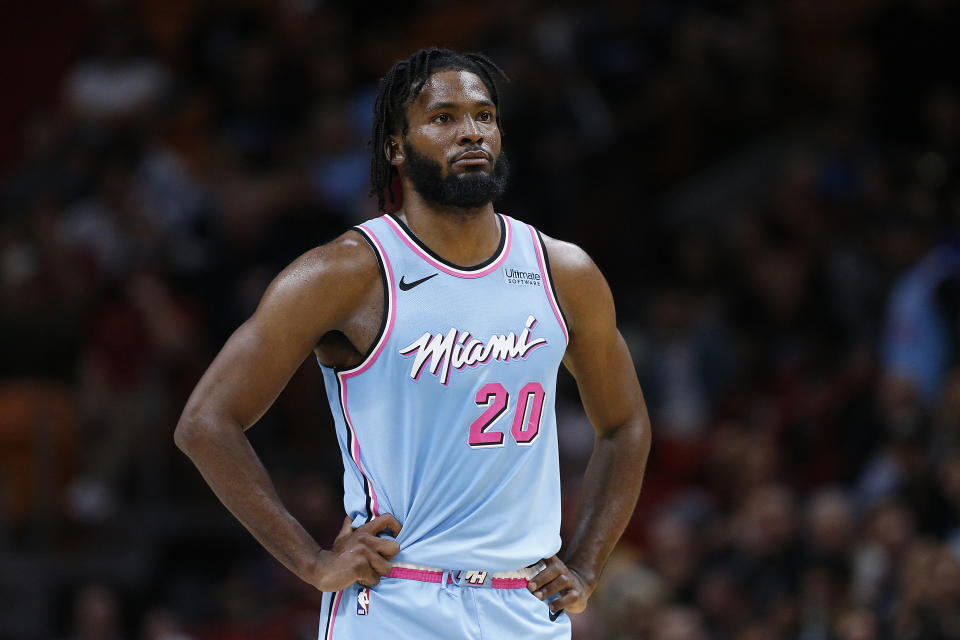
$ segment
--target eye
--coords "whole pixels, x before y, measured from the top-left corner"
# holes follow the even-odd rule
[[[477,115],[478,119],[483,122],[489,122],[493,120],[493,116],[492,112],[488,110],[484,110]]]
[[[439,123],[445,123],[450,121],[451,119],[450,115],[446,113],[440,113],[432,118],[432,122]]]

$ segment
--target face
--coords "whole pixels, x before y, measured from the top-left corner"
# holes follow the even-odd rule
[[[391,161],[424,199],[437,204],[469,209],[484,206],[500,196],[505,189],[508,172],[506,156],[501,153],[500,133],[496,120],[496,110],[482,81],[472,72],[450,70],[433,74],[407,112],[408,128],[405,136],[392,136],[385,151]]]

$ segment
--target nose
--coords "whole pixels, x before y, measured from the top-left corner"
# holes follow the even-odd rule
[[[480,145],[483,141],[483,136],[481,131],[476,122],[473,118],[466,118],[462,121],[466,124],[461,125],[459,143],[462,145]]]

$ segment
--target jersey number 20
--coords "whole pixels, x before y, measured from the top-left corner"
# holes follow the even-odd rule
[[[487,408],[470,426],[468,442],[472,448],[504,446],[504,433],[490,430],[508,409],[510,395],[501,383],[487,383],[477,393],[475,399],[477,406]],[[511,430],[511,434],[518,445],[528,446],[538,437],[545,393],[539,382],[529,382],[520,390]]]

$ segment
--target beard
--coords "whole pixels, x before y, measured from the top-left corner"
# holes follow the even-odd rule
[[[404,141],[405,163],[407,175],[413,187],[425,200],[438,205],[468,209],[479,208],[492,202],[502,195],[507,185],[509,174],[509,164],[505,153],[501,152],[494,162],[493,170],[489,173],[483,171],[482,168],[470,169],[461,174],[448,173],[446,178],[442,178],[442,164],[416,151],[408,141]]]

